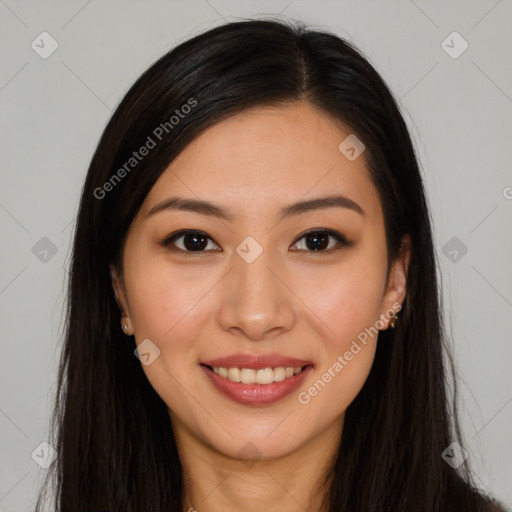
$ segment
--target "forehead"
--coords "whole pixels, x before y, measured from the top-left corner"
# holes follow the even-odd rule
[[[164,200],[169,194],[205,199],[215,202],[227,203],[243,213],[262,213],[262,208],[291,203],[301,198],[307,199],[338,193],[347,196],[359,204],[365,204],[370,214],[379,214],[379,200],[367,169],[364,154],[352,161],[342,154],[338,147],[351,133],[350,128],[306,102],[299,102],[280,107],[255,107],[234,115],[215,124],[194,139],[170,165],[157,181],[144,202],[143,211],[148,212],[155,203]]]

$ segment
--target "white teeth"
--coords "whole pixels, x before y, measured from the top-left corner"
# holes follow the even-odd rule
[[[214,373],[233,382],[240,382],[244,384],[252,384],[256,383],[261,384],[270,384],[274,382],[280,382],[301,372],[303,368],[301,367],[283,367],[271,368],[269,367],[256,370],[254,369],[242,368],[232,367],[234,368],[216,367],[212,367]]]
[[[278,367],[273,370],[274,377],[274,381],[277,382],[283,381],[286,377],[286,372],[284,368],[282,367]]]
[[[272,368],[266,368],[264,369],[258,369],[256,375],[256,382],[259,384],[268,384],[274,382],[274,372]]]
[[[256,371],[257,370],[244,368],[240,370],[240,381],[238,382],[241,382],[245,384],[251,384],[255,383],[256,379]]]
[[[228,371],[228,379],[233,382],[240,382],[240,373],[241,373],[239,368],[229,368]]]

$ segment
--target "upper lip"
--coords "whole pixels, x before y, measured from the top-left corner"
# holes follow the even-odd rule
[[[303,367],[308,365],[312,365],[312,362],[295,358],[289,357],[274,353],[260,354],[257,355],[238,353],[201,362],[205,365],[215,367],[240,368],[257,369],[271,367],[271,368],[282,367]]]

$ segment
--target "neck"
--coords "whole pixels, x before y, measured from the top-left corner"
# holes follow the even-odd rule
[[[263,510],[270,512],[303,512],[307,510],[322,512],[326,510],[324,502],[328,488],[328,473],[332,459],[336,455],[341,437],[343,417],[337,422],[332,423],[326,431],[320,433],[313,439],[293,452],[275,459],[267,458],[248,460],[233,459],[202,443],[187,429],[175,428],[175,435],[184,475],[184,512],[206,512],[222,510],[224,512],[259,512]]]

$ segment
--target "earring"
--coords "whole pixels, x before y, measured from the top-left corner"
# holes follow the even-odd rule
[[[130,335],[129,331],[129,327],[127,321],[124,319],[127,319],[126,315],[123,315],[121,318],[122,328],[126,335]]]
[[[395,323],[398,318],[396,314],[394,314],[390,321],[390,327],[393,328],[395,327]]]

